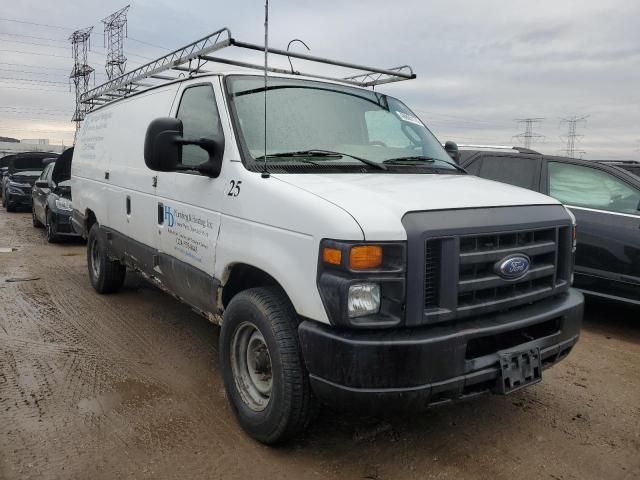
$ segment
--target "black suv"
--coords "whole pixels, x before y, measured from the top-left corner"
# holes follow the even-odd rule
[[[537,191],[554,197],[567,206],[574,214],[577,222],[578,240],[575,264],[575,286],[586,293],[640,305],[640,161],[593,161],[546,155],[530,150],[514,148],[465,149],[461,147],[459,152],[461,165],[471,174]]]

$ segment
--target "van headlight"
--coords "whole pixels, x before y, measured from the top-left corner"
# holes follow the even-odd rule
[[[371,242],[325,239],[320,242],[317,284],[320,295],[330,322],[335,326],[362,328],[388,328],[400,325],[404,319],[405,286],[406,280],[406,241]]]
[[[349,286],[348,297],[348,314],[350,318],[354,318],[376,313],[380,310],[380,288],[379,284],[373,283],[362,283],[360,284],[354,284]]]
[[[71,211],[72,209],[72,201],[66,198],[59,198],[55,200],[55,204],[57,209],[65,211]]]

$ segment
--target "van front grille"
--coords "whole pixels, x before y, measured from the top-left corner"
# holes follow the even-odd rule
[[[568,242],[569,228],[564,226],[547,228],[467,235],[457,235],[425,240],[424,316],[427,321],[441,321],[500,311],[532,302],[553,294],[560,288],[568,286],[567,264],[570,253]],[[530,261],[528,272],[519,278],[509,279],[499,274],[498,265],[513,255],[522,255],[528,257]],[[446,288],[441,282],[447,283]]]

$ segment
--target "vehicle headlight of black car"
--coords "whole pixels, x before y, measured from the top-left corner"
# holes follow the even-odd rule
[[[26,195],[29,190],[32,186],[27,183],[23,183],[17,182],[10,180],[8,184],[8,192],[12,194]]]
[[[58,197],[60,198],[55,199],[55,203],[56,209],[57,209],[63,212],[71,212],[72,210],[72,203],[70,199],[62,197]]]

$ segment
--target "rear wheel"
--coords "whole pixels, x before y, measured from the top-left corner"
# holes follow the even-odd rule
[[[225,311],[220,338],[220,351],[222,370],[226,392],[232,408],[241,426],[255,439],[266,444],[274,444],[288,439],[304,431],[310,420],[314,402],[298,341],[296,314],[289,300],[281,289],[272,287],[248,289],[234,296]]]
[[[114,293],[120,290],[123,284],[126,273],[126,266],[116,260],[111,260],[106,253],[106,247],[99,231],[99,226],[96,222],[91,228],[88,238],[87,247],[87,261],[90,279],[93,286],[96,291],[101,294]]]

